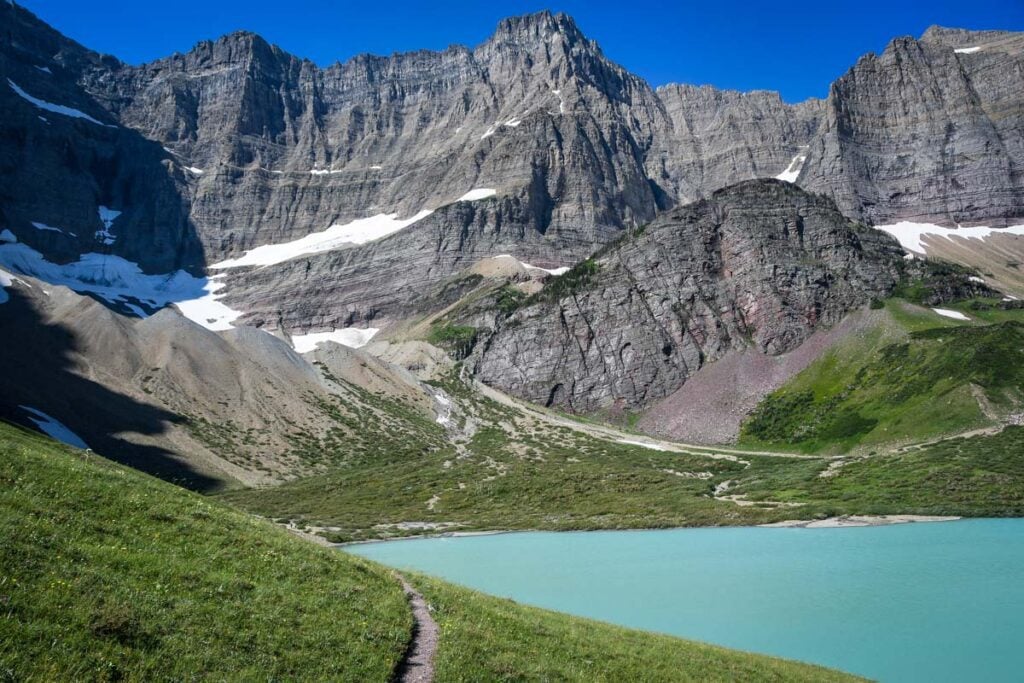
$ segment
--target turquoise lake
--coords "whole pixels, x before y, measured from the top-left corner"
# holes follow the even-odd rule
[[[563,533],[531,532],[484,536],[396,541],[346,547],[348,551],[394,567],[414,569],[498,596],[577,615],[741,649],[822,664],[883,681],[1024,681],[1024,520],[981,520],[840,529],[732,528]]]

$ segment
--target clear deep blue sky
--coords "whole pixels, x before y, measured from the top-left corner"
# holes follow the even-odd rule
[[[849,3],[820,0],[660,2],[654,0],[548,1],[507,0],[442,2],[394,0],[347,2],[311,0],[17,0],[47,22],[92,49],[114,55],[129,63],[140,63],[190,48],[197,42],[240,29],[252,30],[292,53],[324,65],[364,52],[382,54],[423,48],[442,49],[454,42],[473,46],[488,38],[501,18],[546,9],[570,13],[587,36],[598,41],[607,56],[655,85],[673,82],[716,85],[723,88],[779,90],[788,102],[827,94],[829,83],[848,69],[862,53],[881,51],[893,36],[919,35],[931,24],[979,29],[1024,30],[1024,0],[861,0]]]

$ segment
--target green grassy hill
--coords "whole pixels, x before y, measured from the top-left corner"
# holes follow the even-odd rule
[[[378,565],[304,541],[273,525],[145,475],[0,422],[0,523],[5,533],[0,549],[0,679],[24,681],[85,680],[389,680],[411,637],[412,614],[396,580]],[[852,680],[842,674],[815,667],[626,629],[521,606],[423,577],[416,577],[442,627],[436,681],[519,680]]]
[[[479,681],[578,681],[582,683],[632,681],[851,681],[860,679],[833,670],[727,650],[720,647],[684,641],[668,636],[632,630],[517,604],[511,600],[492,597],[423,576],[413,576],[414,583],[432,605],[442,633],[435,662],[437,681],[472,683]]]
[[[740,443],[814,452],[846,452],[859,448],[863,450],[894,442],[914,442],[994,424],[1003,416],[1020,411],[1024,392],[1024,324],[1019,310],[993,324],[960,323],[921,309],[910,309],[895,301],[890,306],[895,323],[908,331],[903,336],[883,328],[863,337],[848,340],[828,352],[781,389],[766,397],[744,424]]]
[[[386,680],[408,643],[412,621],[404,595],[386,570],[295,538],[274,526],[93,455],[89,456],[0,422],[0,526],[5,530],[0,552],[0,671],[13,680],[325,679]]]

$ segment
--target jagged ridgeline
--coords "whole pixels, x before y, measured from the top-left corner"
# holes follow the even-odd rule
[[[897,38],[879,55],[867,54],[833,85],[827,98],[788,105],[772,92],[743,93],[679,84],[653,88],[606,57],[568,16],[545,12],[503,20],[493,35],[475,47],[356,58],[324,68],[290,54],[250,33],[235,33],[149,64],[133,67],[69,41],[18,5],[3,3],[0,13],[5,38],[0,47],[0,132],[0,180],[19,191],[3,196],[1,227],[47,258],[61,263],[95,251],[123,256],[149,274],[201,268],[231,259],[222,294],[244,323],[302,331],[372,323],[376,328],[424,309],[435,286],[485,257],[507,254],[546,268],[570,266],[617,236],[652,221],[659,212],[710,196],[717,189],[748,179],[778,176],[830,197],[848,217],[877,223],[901,220],[1002,225],[1024,214],[1024,149],[1019,145],[1023,37],[1013,33],[930,29],[919,39]],[[330,250],[295,258],[238,261],[244,251],[290,242],[341,225]],[[352,222],[375,217],[373,228]]]

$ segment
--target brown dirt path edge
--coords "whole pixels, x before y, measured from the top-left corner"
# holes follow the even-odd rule
[[[396,573],[396,577],[400,582],[412,609],[414,620],[411,640],[408,649],[396,669],[393,681],[400,683],[431,683],[434,678],[434,659],[439,636],[439,629],[423,596],[401,575]]]

